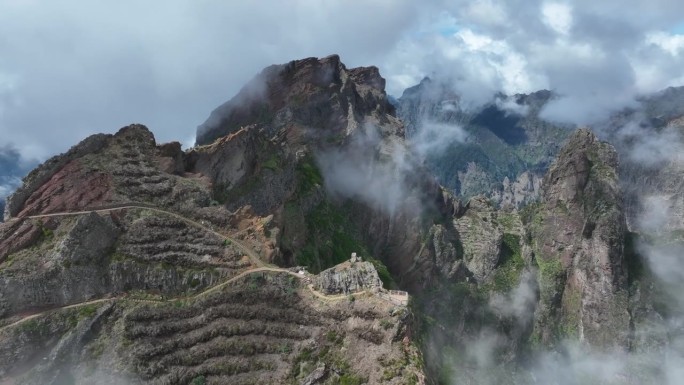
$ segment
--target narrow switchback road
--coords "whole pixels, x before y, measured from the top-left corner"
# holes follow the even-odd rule
[[[173,212],[140,204],[123,204],[113,207],[98,209],[27,216],[26,219],[36,219],[53,217],[87,215],[93,212],[104,213],[125,209],[144,209],[172,216],[196,227],[200,228],[221,238],[228,240],[238,246],[254,263],[257,267],[245,271],[225,281],[189,297],[181,297],[158,301],[154,300],[128,298],[122,296],[92,300],[63,306],[32,314],[0,328],[0,332],[54,311],[76,308],[93,304],[111,301],[122,300],[151,303],[161,303],[179,300],[191,300],[214,292],[239,279],[251,274],[262,272],[285,273],[300,279],[304,279],[308,277],[282,268],[267,266],[254,251],[239,241],[220,233],[200,223]],[[325,301],[337,301],[350,298],[348,294],[332,295],[326,295],[315,290],[312,284],[306,284],[307,289],[316,297]],[[360,296],[368,291],[360,291],[350,294],[354,296]],[[385,299],[381,295],[377,298]]]

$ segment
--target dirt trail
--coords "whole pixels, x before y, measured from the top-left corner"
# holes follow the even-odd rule
[[[247,270],[225,281],[192,296],[173,298],[162,300],[141,299],[122,296],[92,300],[50,309],[27,316],[10,324],[0,327],[0,332],[6,329],[11,328],[27,321],[34,319],[51,312],[80,307],[103,302],[120,300],[144,303],[149,303],[156,304],[179,300],[190,300],[204,296],[219,290],[227,285],[240,279],[248,275],[261,272],[285,273],[300,279],[304,279],[308,277],[282,268],[264,267],[259,267]],[[343,294],[337,295],[325,295],[315,290],[311,284],[305,285],[313,295],[320,299],[327,301],[337,301],[346,299],[350,296]],[[356,296],[364,295],[367,291],[361,291],[350,294]]]
[[[265,264],[257,253],[243,243],[235,239],[212,229],[199,222],[187,218],[179,214],[173,212],[158,208],[140,204],[123,204],[112,207],[97,209],[79,211],[32,215],[24,218],[35,219],[54,217],[86,215],[92,212],[105,213],[125,209],[144,209],[168,215],[183,221],[191,225],[202,229],[218,237],[229,241],[237,246],[249,257],[256,266],[264,267]]]
[[[169,215],[209,232],[223,239],[227,239],[236,245],[247,254],[257,267],[245,271],[223,282],[194,295],[189,297],[183,297],[164,300],[156,300],[129,298],[122,296],[92,300],[55,308],[32,314],[0,328],[0,332],[54,311],[80,307],[103,302],[121,300],[149,303],[161,303],[178,300],[189,300],[203,296],[219,290],[229,284],[248,275],[261,272],[285,273],[300,279],[310,278],[310,275],[304,275],[280,268],[267,266],[254,251],[239,241],[218,232],[200,223],[169,211],[144,205],[128,204],[109,208],[80,211],[56,213],[27,216],[26,219],[37,219],[50,217],[86,215],[93,212],[104,213],[124,209],[145,209]],[[316,297],[325,301],[336,301],[348,299],[349,295],[344,294],[336,295],[326,295],[315,290],[312,284],[306,284],[307,289]],[[368,291],[361,291],[350,294],[354,296],[364,295]]]
[[[118,297],[112,297],[110,298],[105,298],[87,301],[78,303],[55,308],[29,315],[25,317],[10,324],[0,327],[0,332],[6,329],[11,328],[29,320],[37,318],[47,313],[55,311],[60,310],[75,308],[89,305],[99,303],[111,301],[118,299]]]

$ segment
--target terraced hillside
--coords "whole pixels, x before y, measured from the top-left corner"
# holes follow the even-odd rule
[[[12,220],[0,226],[2,258],[0,266],[2,277],[0,335],[0,376],[6,384],[116,383],[127,384],[184,384],[339,383],[417,383],[422,380],[420,354],[409,340],[409,312],[369,293],[329,296],[313,291],[312,278],[277,268],[263,267],[252,250],[198,222],[161,209],[132,205],[121,208],[46,214]],[[370,281],[380,282],[376,272]],[[365,289],[362,281],[357,290]]]
[[[64,154],[53,157],[32,171],[25,179],[23,184],[7,201],[4,219],[56,212],[64,212],[96,207],[110,206],[133,202],[143,203],[180,210],[187,207],[207,206],[210,202],[210,184],[205,180],[201,180],[197,175],[185,172],[180,144],[176,142],[158,146],[151,132],[144,126],[135,124],[123,128],[114,135],[101,134],[90,136]]]
[[[299,278],[284,272],[257,271],[237,278],[218,288],[190,297],[166,301],[124,297],[51,311],[26,321],[0,328],[0,376],[8,383],[44,384],[69,382],[79,384],[102,383],[200,384],[333,383],[356,384],[367,383],[414,384],[422,381],[420,354],[408,341],[407,326],[409,315],[405,307],[397,307],[373,295],[324,299],[312,294]]]
[[[169,214],[142,208],[129,208],[100,214],[92,213],[16,220],[3,224],[0,239],[0,273],[2,289],[0,293],[0,316],[11,317],[16,314],[63,306],[91,299],[138,291],[156,295],[169,296],[195,292],[229,278],[254,266],[257,262],[250,258],[244,250],[209,230]]]

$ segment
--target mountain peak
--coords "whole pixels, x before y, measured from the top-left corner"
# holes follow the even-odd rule
[[[218,138],[234,132],[247,125],[256,123],[264,126],[271,135],[283,130],[291,130],[293,124],[304,129],[325,127],[337,133],[351,130],[360,123],[363,117],[377,112],[381,115],[394,112],[394,107],[390,104],[385,91],[385,79],[381,76],[376,66],[347,69],[337,54],[318,59],[314,57],[291,61],[288,63],[266,67],[231,99],[213,111],[209,118],[197,130],[197,144],[208,144]]]

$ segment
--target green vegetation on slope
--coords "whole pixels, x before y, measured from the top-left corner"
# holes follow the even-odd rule
[[[508,292],[518,285],[521,274],[525,266],[521,253],[520,242],[520,236],[513,234],[505,233],[503,237],[503,241],[499,263],[495,272],[489,288],[497,292],[504,293]]]
[[[296,264],[307,266],[313,272],[319,272],[349,259],[352,252],[355,252],[375,266],[381,279],[386,287],[391,287],[393,283],[392,277],[384,264],[380,261],[373,258],[360,240],[349,220],[341,209],[325,201],[304,216],[307,238],[307,242],[295,255]],[[285,210],[290,212],[290,216],[296,215],[297,206],[287,205]]]
[[[305,158],[297,164],[296,170],[298,175],[299,182],[298,187],[298,195],[305,195],[309,193],[317,187],[323,184],[323,178],[319,170],[316,166],[312,158],[310,156]]]

